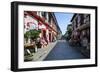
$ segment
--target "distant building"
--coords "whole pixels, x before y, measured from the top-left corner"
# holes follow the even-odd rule
[[[67,30],[71,29],[72,31],[72,24],[68,24],[67,26]]]
[[[24,33],[25,33],[30,30],[32,29],[41,30],[40,38],[41,37],[46,38],[44,39],[48,41],[46,42],[52,42],[53,41],[61,38],[61,35],[62,33],[58,25],[57,21],[53,12],[41,12],[37,11],[39,12],[35,11],[24,11]]]
[[[75,37],[76,37],[75,33],[76,35],[78,31],[79,34],[78,39],[79,37],[80,41],[80,42],[82,46],[88,46],[90,43],[90,14],[74,14],[71,20],[72,24],[72,36]]]
[[[72,24],[68,24],[67,26],[67,30],[65,34],[64,35],[67,39],[68,41],[71,37],[72,31]]]

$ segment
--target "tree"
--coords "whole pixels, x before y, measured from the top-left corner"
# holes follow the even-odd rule
[[[28,31],[24,34],[24,38],[26,39],[27,42],[30,35],[29,31]]]
[[[36,40],[39,36],[39,34],[42,32],[39,30],[30,30],[29,33],[30,33],[30,37],[32,40]]]
[[[28,41],[28,38],[32,38],[30,39],[35,40],[40,36],[38,35],[42,32],[39,30],[34,30],[36,29],[32,30],[34,29],[27,31],[24,35],[24,39],[25,37]]]
[[[71,38],[72,32],[72,25],[70,23],[67,27],[67,30],[65,34],[66,39],[69,40]]]

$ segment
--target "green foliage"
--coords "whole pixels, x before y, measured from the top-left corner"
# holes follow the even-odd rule
[[[24,38],[28,38],[30,35],[29,31],[28,31],[24,34]]]
[[[67,31],[69,35],[72,33],[72,29],[69,28]]]
[[[30,37],[35,39],[39,37],[40,31],[41,30],[31,30],[29,31],[30,33]]]
[[[68,27],[67,26],[67,31],[65,32],[65,36],[68,41],[71,37],[72,32],[72,28]]]
[[[30,30],[25,33],[24,36],[26,38],[31,37],[29,38],[35,39],[39,37],[39,35],[41,32],[42,31],[38,30],[33,29],[35,30]]]

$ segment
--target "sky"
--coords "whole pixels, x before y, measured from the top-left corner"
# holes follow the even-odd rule
[[[67,29],[67,25],[71,23],[72,22],[70,22],[73,15],[73,13],[66,13],[56,12],[54,13],[57,20],[59,26],[62,32],[62,34],[66,34],[65,33]]]

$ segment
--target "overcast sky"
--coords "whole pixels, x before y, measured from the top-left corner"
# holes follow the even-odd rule
[[[62,32],[62,34],[65,34],[66,30],[68,24],[70,24],[71,19],[73,15],[73,13],[66,13],[56,12],[53,14],[55,14],[58,24]]]

